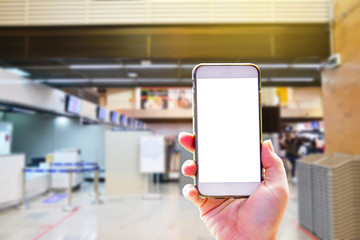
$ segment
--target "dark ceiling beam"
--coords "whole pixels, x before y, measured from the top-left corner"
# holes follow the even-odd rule
[[[93,26],[53,27],[6,27],[0,28],[0,58],[6,59],[13,58],[88,58],[92,57],[147,58],[185,59],[228,58],[244,59],[253,58],[276,59],[288,58],[294,61],[298,58],[309,58],[326,59],[329,54],[329,33],[327,24],[246,24],[238,25],[152,25],[130,26]]]

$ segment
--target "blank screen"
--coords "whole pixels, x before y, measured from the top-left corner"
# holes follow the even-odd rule
[[[197,138],[197,153],[199,168],[198,177],[198,181],[204,183],[247,182],[261,182],[260,155],[260,138],[258,78],[198,78],[196,84]]]

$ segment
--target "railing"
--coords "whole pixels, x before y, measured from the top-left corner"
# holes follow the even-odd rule
[[[67,173],[68,175],[67,199],[67,205],[62,209],[65,211],[71,211],[76,208],[72,205],[72,181],[73,173],[94,172],[94,187],[95,199],[92,203],[99,204],[103,202],[100,200],[99,187],[99,172],[100,168],[98,167],[97,163],[52,163],[50,168],[24,168],[22,172],[22,190],[21,205],[23,209],[27,209],[28,205],[26,197],[26,172],[45,173],[49,173],[50,175],[49,179],[51,179],[51,173]],[[86,168],[69,168],[55,169],[51,168],[52,166],[63,167],[76,167],[93,166]],[[49,189],[51,189],[51,180],[49,180]]]

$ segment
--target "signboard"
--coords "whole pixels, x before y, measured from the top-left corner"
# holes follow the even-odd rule
[[[139,121],[135,119],[134,118],[133,124],[133,128],[137,129],[139,124]]]
[[[123,126],[127,126],[127,117],[125,115],[121,114],[120,117],[120,125]]]
[[[141,137],[140,142],[140,172],[143,173],[164,173],[165,171],[165,148],[164,137],[162,136],[148,136],[144,137]]]
[[[129,128],[133,127],[132,123],[133,125],[133,119],[128,117],[127,120],[127,127],[131,127]]]
[[[110,121],[115,124],[118,122],[118,113],[114,111],[111,111],[110,114]]]
[[[141,88],[141,109],[190,109],[192,106],[192,89],[187,87],[188,88],[155,88],[157,87],[150,88]]]
[[[13,128],[13,124],[9,122],[4,122],[0,121],[0,155],[4,155],[12,153],[11,152],[11,145]]]
[[[99,106],[97,109],[97,119],[104,121],[106,120],[106,112],[107,112],[106,108],[102,107]]]
[[[71,113],[79,115],[81,111],[81,106],[82,102],[81,99],[71,95],[67,95],[66,100],[66,104],[65,111]]]

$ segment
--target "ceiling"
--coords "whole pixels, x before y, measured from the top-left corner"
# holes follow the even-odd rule
[[[56,87],[101,87],[160,86],[191,86],[191,73],[192,67],[201,62],[250,62],[260,65],[264,86],[320,86],[320,63],[329,56],[329,36],[327,24],[232,24],[218,25],[149,25],[145,26],[41,27],[26,27],[0,28],[0,67],[7,68],[16,68],[26,72],[29,79]]]
[[[0,60],[0,66],[9,69],[17,68],[28,74],[28,78],[34,81],[58,87],[122,87],[145,86],[191,86],[191,76],[192,68],[197,64],[203,62],[251,62],[259,65],[261,70],[263,86],[320,86],[320,59],[300,59],[295,62],[291,62],[284,60],[277,63],[266,62],[260,59],[205,59],[193,60],[153,59],[149,60],[133,59],[107,58],[77,58],[75,59],[48,59]]]

